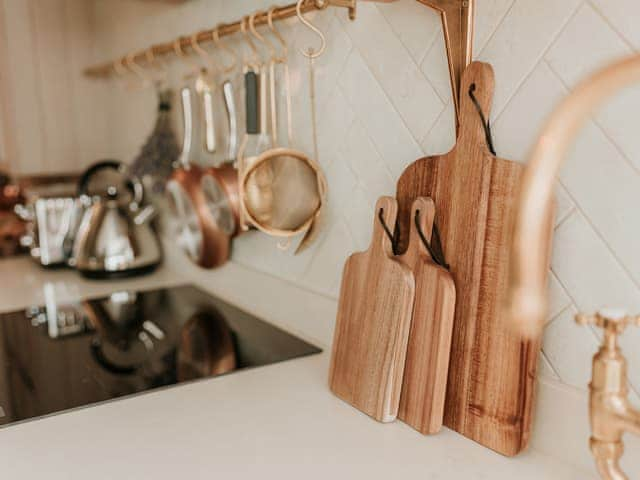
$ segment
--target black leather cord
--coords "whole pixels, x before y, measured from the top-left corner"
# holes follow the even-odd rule
[[[419,220],[420,218],[420,211],[417,209],[415,217],[415,225],[419,236],[422,242],[429,253],[433,261],[437,264],[448,270],[450,269],[449,263],[447,265],[443,252],[439,232],[436,224],[433,225],[432,242],[427,241],[426,237],[420,226]],[[384,209],[380,207],[378,214],[378,219],[391,243],[393,255],[398,255],[398,238],[386,224],[383,217]],[[394,232],[398,232],[396,228]]]
[[[393,255],[397,255],[397,239],[388,227],[385,222],[383,217],[384,209],[380,207],[378,217],[381,224],[391,243]]]
[[[439,265],[448,270],[450,269],[450,266],[446,263],[444,255],[442,251],[439,232],[436,224],[434,222],[432,235],[433,245],[427,240],[420,225],[420,211],[416,209],[415,218],[415,226],[419,236],[423,244],[429,253],[434,262]]]
[[[485,132],[485,136],[488,148],[493,155],[496,155],[496,153],[493,142],[490,123],[486,118],[478,101],[474,93],[476,89],[476,83],[471,83],[469,90],[469,95],[479,115]]]

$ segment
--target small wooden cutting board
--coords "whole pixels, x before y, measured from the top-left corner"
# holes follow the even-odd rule
[[[346,262],[343,273],[333,345],[329,377],[330,390],[337,396],[380,422],[390,422],[397,418],[415,290],[415,284],[412,270],[394,258],[392,246],[379,218],[380,212],[386,225],[393,232],[397,214],[397,201],[391,197],[383,197],[378,200],[374,217],[373,238],[368,251],[352,254]]]
[[[434,434],[441,430],[443,420],[452,333],[454,317],[456,292],[453,278],[447,270],[434,262],[418,231],[418,225],[427,243],[431,241],[435,210],[434,202],[431,198],[418,197],[413,204],[408,249],[398,260],[413,270],[416,286],[416,291],[405,366],[399,413],[399,418],[423,434]]]
[[[442,235],[442,245],[456,285],[456,305],[445,409],[445,425],[474,440],[504,455],[513,456],[526,447],[530,437],[537,365],[541,338],[525,338],[511,328],[501,306],[508,282],[508,260],[512,224],[523,167],[517,163],[497,158],[489,150],[480,115],[470,96],[472,90],[485,117],[489,117],[494,87],[493,69],[489,64],[474,62],[463,73],[460,92],[460,129],[456,146],[447,154],[417,160],[404,171],[398,182],[397,197],[399,205],[400,251],[406,248],[409,240],[409,219],[413,201],[419,196],[432,197],[436,206],[436,222]]]

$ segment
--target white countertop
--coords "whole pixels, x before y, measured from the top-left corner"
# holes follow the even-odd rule
[[[385,425],[377,423],[333,396],[326,386],[331,334],[330,322],[318,322],[323,315],[335,315],[335,301],[328,300],[311,311],[300,311],[299,302],[276,301],[290,295],[305,295],[291,284],[266,276],[247,286],[245,268],[231,264],[215,274],[181,267],[180,273],[168,267],[141,279],[113,282],[85,281],[71,271],[42,271],[26,258],[0,261],[0,311],[8,311],[43,301],[42,287],[47,284],[71,296],[88,297],[124,288],[146,289],[190,282],[232,301],[240,299],[260,307],[251,311],[325,348],[322,354],[165,389],[0,429],[0,479],[80,480],[209,479],[224,473],[232,478],[379,479],[392,477],[406,479],[577,479],[596,478],[594,472],[576,469],[532,449],[514,459],[504,458],[447,429],[435,436],[425,437],[400,422]]]

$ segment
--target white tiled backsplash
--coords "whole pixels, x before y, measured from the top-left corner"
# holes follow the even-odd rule
[[[351,252],[367,248],[372,227],[372,208],[379,195],[394,195],[396,179],[408,164],[423,155],[445,152],[454,144],[454,126],[446,59],[438,14],[413,0],[402,0],[388,5],[359,2],[356,22],[349,21],[344,10],[334,8],[313,16],[328,38],[328,52],[317,61],[320,161],[327,174],[330,189],[328,213],[322,234],[309,251],[297,257],[278,249],[274,240],[257,233],[247,234],[234,243],[233,261],[291,282],[330,298],[337,298],[343,262]],[[558,210],[550,286],[551,302],[541,370],[543,376],[585,389],[590,375],[590,358],[598,346],[597,332],[574,324],[571,316],[578,311],[590,312],[604,305],[621,306],[640,313],[640,253],[635,235],[640,231],[640,144],[636,116],[640,109],[640,87],[619,96],[597,115],[580,136],[577,146],[562,172],[558,188]],[[546,116],[571,87],[600,65],[640,48],[640,34],[633,19],[640,19],[640,3],[633,0],[477,0],[474,58],[493,64],[496,75],[495,101],[491,116],[496,147],[500,157],[523,161]],[[106,56],[146,45],[151,40],[163,40],[270,6],[271,1],[194,1],[182,6],[163,7],[108,0],[95,1],[99,40],[97,50]],[[150,129],[155,100],[151,93],[127,92],[115,87],[111,94],[110,143],[119,158],[132,158]],[[307,62],[296,49],[318,40],[292,19],[281,27],[292,45],[290,56],[293,79],[296,143],[310,152],[311,139],[307,90]],[[630,360],[630,379],[638,392],[640,383],[640,331],[630,330],[621,341]]]

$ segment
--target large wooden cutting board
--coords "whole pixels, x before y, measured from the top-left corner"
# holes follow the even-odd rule
[[[447,383],[456,292],[453,279],[449,271],[434,262],[418,230],[418,225],[425,241],[431,242],[435,211],[434,201],[429,198],[420,197],[414,201],[411,213],[410,240],[407,251],[397,258],[413,271],[416,284],[416,291],[405,366],[399,413],[398,418],[424,434],[435,434],[442,428]]]
[[[391,197],[382,197],[376,204],[372,243],[367,251],[350,255],[344,267],[333,345],[329,377],[330,388],[336,395],[382,423],[392,421],[397,417],[415,289],[415,283],[411,270],[393,257],[392,245],[379,219],[380,210],[386,225],[392,230],[397,217],[397,201]]]
[[[536,372],[540,343],[540,338],[526,339],[512,330],[501,310],[503,296],[507,286],[509,243],[513,216],[516,208],[516,196],[523,169],[519,164],[494,157],[489,151],[480,117],[469,95],[470,85],[475,84],[475,96],[488,119],[494,86],[493,71],[491,65],[475,62],[468,67],[463,75],[460,92],[460,127],[457,144],[452,151],[444,155],[421,159],[406,168],[398,182],[397,194],[400,224],[400,252],[407,247],[411,206],[416,197],[425,196],[433,198],[436,205],[436,222],[441,232],[443,248],[456,285],[457,296],[444,419],[445,425],[502,454],[512,456],[526,447],[530,436]]]

